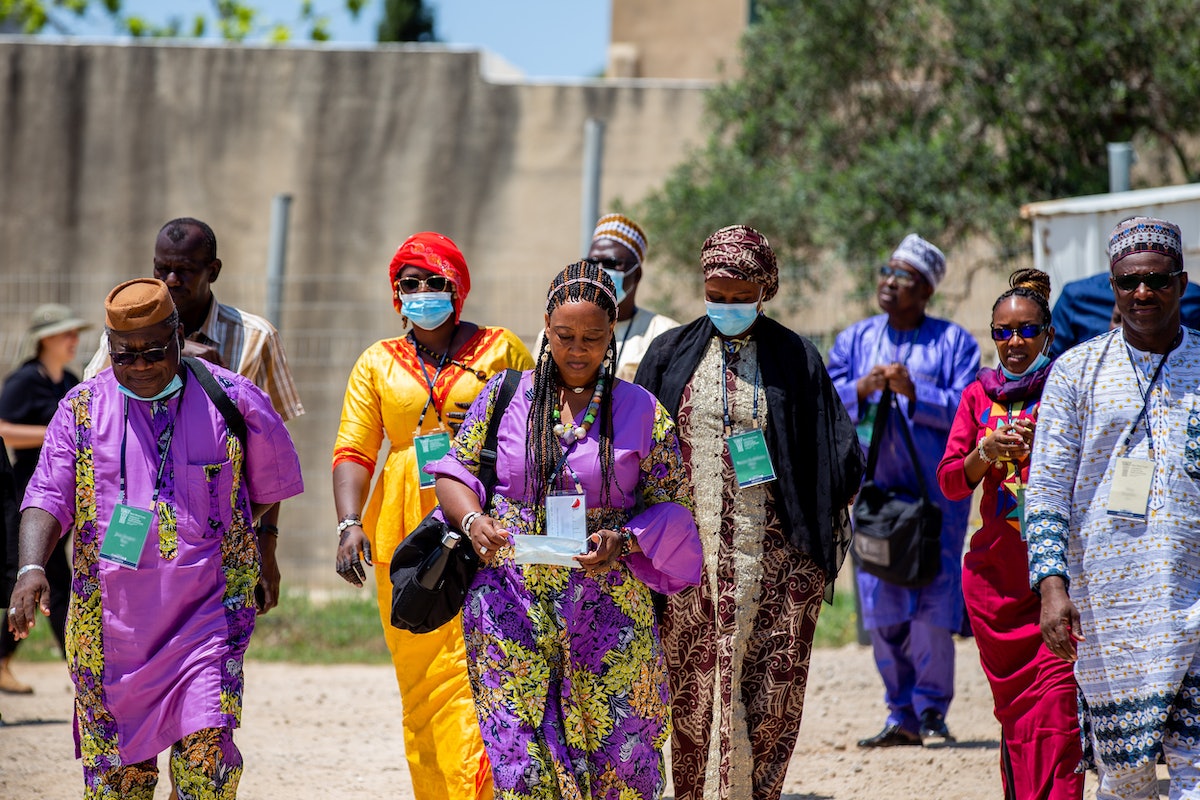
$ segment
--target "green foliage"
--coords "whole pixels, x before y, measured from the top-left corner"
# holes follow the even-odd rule
[[[423,0],[384,0],[384,13],[377,29],[377,40],[381,42],[395,42],[408,41],[431,42],[436,41],[434,29],[434,20],[432,11],[424,6]]]
[[[715,89],[709,97],[711,135],[636,212],[655,236],[657,250],[682,270],[693,271],[701,241],[718,227],[742,221],[766,232],[796,279],[786,284],[793,296],[820,275],[820,263],[849,263],[867,283],[873,268],[907,232],[917,231],[947,249],[971,236],[991,242],[1000,261],[1023,245],[1027,234],[1016,213],[1024,202],[1107,191],[1106,142],[1139,139],[1170,152],[1187,180],[1200,179],[1184,141],[1200,129],[1200,27],[1189,7],[1166,0],[1069,0],[1055,5],[1025,0],[929,0],[900,4],[885,0],[763,0],[755,5],[757,20],[742,39],[741,77]]]
[[[239,42],[255,39],[276,43],[290,41],[297,30],[304,32],[305,37],[313,41],[326,41],[331,38],[330,17],[312,0],[297,0],[297,17],[291,21],[264,21],[254,4],[235,0],[212,0],[212,14],[196,14],[190,20],[168,15],[163,21],[155,21],[145,16],[125,14],[121,0],[0,0],[0,21],[18,22],[25,33],[34,34],[47,30],[65,34],[73,33],[71,17],[81,18],[92,12],[107,17],[116,33],[139,37],[172,37],[185,36],[200,37],[208,34],[210,15],[221,38]],[[367,0],[329,0],[321,6],[334,9],[339,6],[353,17],[357,16],[367,4]],[[431,12],[424,12],[432,29]]]

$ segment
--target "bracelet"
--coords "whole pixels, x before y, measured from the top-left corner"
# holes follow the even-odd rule
[[[26,574],[33,571],[37,571],[45,574],[46,570],[42,565],[36,564],[27,564],[19,569],[16,575],[16,579],[18,580]]]
[[[337,526],[337,532],[339,537],[349,528],[355,526],[361,526],[361,518],[356,514],[354,515],[347,515],[340,520]]]
[[[631,554],[634,536],[631,530],[625,526],[620,529],[621,547],[619,557],[623,558]]]
[[[277,525],[266,523],[262,523],[256,529],[259,534],[267,534],[277,537],[280,533]]]
[[[986,454],[984,448],[984,443],[986,436],[979,439],[976,452],[978,456],[986,465],[990,466],[996,464],[999,459],[989,458]]]
[[[476,520],[484,515],[482,511],[471,511],[464,515],[460,524],[460,530],[469,537],[470,534],[470,528]]]

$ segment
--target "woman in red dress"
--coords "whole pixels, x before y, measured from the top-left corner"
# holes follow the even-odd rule
[[[990,684],[1001,729],[1001,773],[1006,800],[1077,800],[1083,795],[1083,774],[1074,772],[1082,757],[1073,665],[1054,656],[1043,643],[1040,625],[1040,597],[1030,589],[1027,551],[1022,530],[1024,487],[1028,478],[1030,452],[1042,390],[1052,365],[1046,354],[1054,336],[1049,305],[1050,277],[1036,269],[1020,269],[1010,277],[1010,287],[993,306],[991,332],[1001,362],[998,367],[981,369],[976,380],[965,389],[938,472],[939,484],[948,500],[968,498],[982,481],[981,528],[973,534],[963,568],[963,593],[982,665]]]

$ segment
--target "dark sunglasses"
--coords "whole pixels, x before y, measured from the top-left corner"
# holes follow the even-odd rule
[[[1014,327],[993,327],[991,330],[991,335],[994,341],[1007,341],[1015,334],[1026,340],[1034,338],[1047,329],[1047,324],[1026,324]]]
[[[1145,284],[1150,291],[1160,291],[1166,288],[1172,280],[1183,274],[1183,269],[1167,273],[1146,273],[1140,274],[1136,273],[1111,277],[1115,287],[1124,292],[1135,292],[1141,284]]]
[[[897,285],[903,287],[909,287],[915,285],[917,281],[916,277],[907,271],[901,268],[895,268],[885,264],[879,268],[879,277],[881,281],[885,281],[890,278],[894,278]]]
[[[132,366],[140,356],[148,364],[159,363],[165,359],[172,344],[168,343],[168,345],[140,350],[126,351],[109,351],[109,356],[112,364],[119,366]]]
[[[436,275],[423,279],[408,277],[400,278],[396,281],[396,285],[401,293],[409,294],[425,290],[436,292],[446,292],[451,290],[453,284],[449,279],[443,276]]]
[[[615,258],[588,258],[584,261],[591,265],[623,272],[629,271],[638,266],[638,262]]]

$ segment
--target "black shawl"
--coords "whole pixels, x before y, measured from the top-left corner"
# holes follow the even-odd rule
[[[811,342],[764,315],[756,321],[750,336],[757,342],[761,374],[768,410],[765,440],[778,478],[774,485],[776,511],[792,544],[810,556],[823,569],[827,579],[826,599],[832,598],[832,585],[845,556],[850,536],[848,506],[859,487],[864,467],[855,429],[829,378],[819,352]],[[672,415],[677,414],[685,386],[694,373],[716,331],[706,316],[667,332],[654,339],[637,372],[635,382],[653,392]]]

